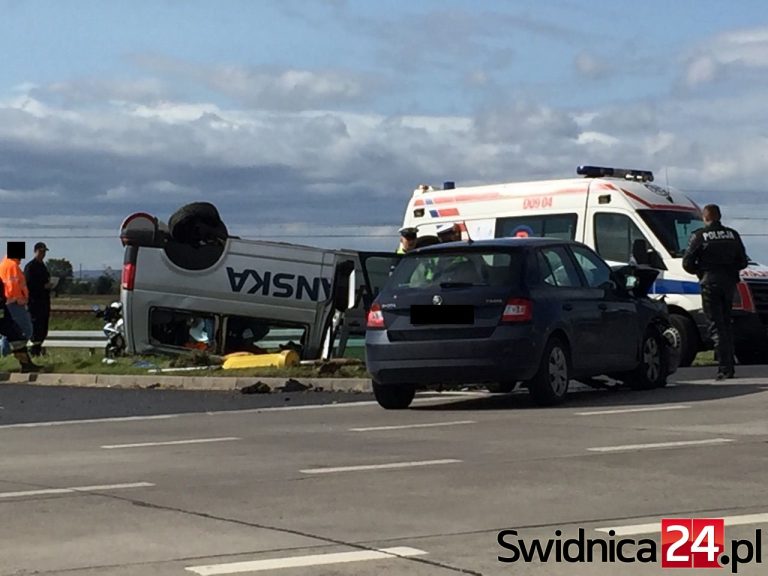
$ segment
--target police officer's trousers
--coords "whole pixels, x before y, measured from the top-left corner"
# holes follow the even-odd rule
[[[732,308],[736,287],[734,283],[721,282],[719,283],[703,283],[701,287],[703,310],[710,323],[710,334],[714,343],[719,365],[719,372],[725,374],[732,374],[734,370],[734,342],[732,320]]]

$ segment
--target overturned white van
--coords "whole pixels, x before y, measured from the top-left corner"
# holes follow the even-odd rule
[[[126,344],[128,353],[201,351],[212,354],[271,351],[288,347],[295,349],[303,359],[329,358],[334,352],[343,353],[346,336],[364,333],[364,314],[398,258],[395,254],[326,249],[285,243],[249,240],[229,236],[223,223],[205,222],[205,216],[219,218],[211,204],[200,203],[182,208],[186,216],[182,222],[170,220],[169,225],[148,213],[136,213],[125,219],[121,228],[121,240],[125,248],[121,293],[126,331]],[[204,221],[194,219],[202,213]]]
[[[453,182],[446,182],[441,189],[423,184],[414,191],[405,211],[403,226],[419,228],[419,235],[434,235],[438,225],[448,222],[459,223],[466,238],[481,239],[522,236],[547,236],[580,241],[595,249],[603,258],[613,264],[634,261],[639,264],[648,264],[662,270],[650,293],[665,298],[674,323],[682,335],[681,366],[690,365],[699,350],[711,348],[708,324],[702,310],[700,290],[697,279],[683,270],[682,259],[691,233],[702,225],[698,204],[679,191],[653,183],[653,174],[649,171],[580,165],[577,170],[578,178],[507,183],[457,188]],[[734,303],[735,347],[738,361],[744,364],[765,362],[768,358],[768,269],[753,263],[743,272]]]

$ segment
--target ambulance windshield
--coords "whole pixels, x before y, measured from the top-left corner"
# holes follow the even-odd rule
[[[671,210],[638,210],[638,212],[673,258],[682,257],[685,253],[691,234],[704,225],[698,212]]]

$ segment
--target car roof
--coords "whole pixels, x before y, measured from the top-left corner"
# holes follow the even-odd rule
[[[437,244],[428,246],[409,252],[409,254],[460,248],[482,249],[504,249],[511,248],[520,249],[531,248],[550,245],[570,245],[577,244],[575,241],[554,238],[534,237],[525,237],[523,238],[500,238],[484,240],[470,241],[460,241]]]

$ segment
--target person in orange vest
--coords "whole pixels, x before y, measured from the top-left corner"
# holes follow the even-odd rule
[[[27,349],[27,339],[21,331],[11,315],[6,304],[4,295],[5,291],[4,284],[0,280],[0,335],[4,336],[9,342],[11,351],[14,356],[19,361],[22,373],[36,372],[40,371],[41,367],[33,363]]]
[[[19,263],[25,256],[25,242],[7,242],[7,255],[0,263],[0,279],[5,287],[4,291],[5,303],[14,321],[20,329],[24,337],[28,340],[32,335],[32,323],[27,307],[29,296],[25,275]]]

